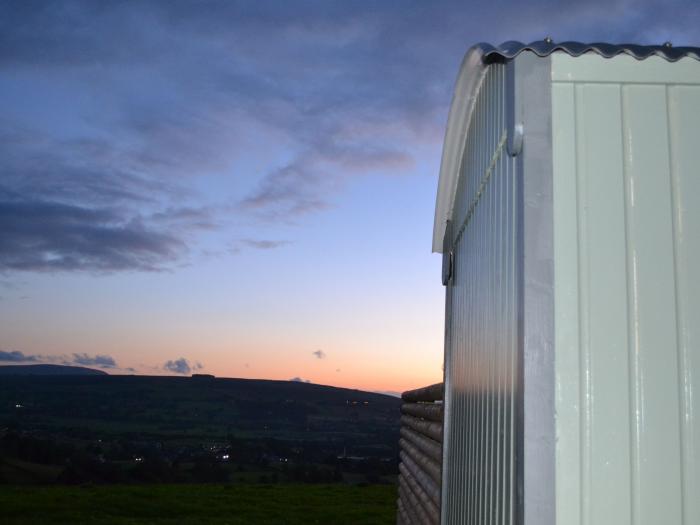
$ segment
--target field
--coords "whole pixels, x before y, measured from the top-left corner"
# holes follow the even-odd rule
[[[202,484],[198,485],[157,485],[65,486],[8,486],[0,487],[0,506],[3,524],[124,524],[128,525],[143,524],[195,524],[199,525],[214,524],[289,524],[377,525],[395,523],[396,490],[394,486],[380,485],[356,486],[338,484],[330,485],[286,484],[269,485],[239,484],[231,485]]]
[[[386,395],[296,382],[234,379],[126,376],[4,376],[0,382],[0,524],[186,524],[333,524],[389,524],[395,522],[400,400]]]

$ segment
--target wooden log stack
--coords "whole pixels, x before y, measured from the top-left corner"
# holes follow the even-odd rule
[[[400,436],[399,495],[397,506],[397,525],[439,525],[440,519],[442,444],[443,422],[443,400],[444,390],[443,383],[433,385],[402,393],[403,399]]]

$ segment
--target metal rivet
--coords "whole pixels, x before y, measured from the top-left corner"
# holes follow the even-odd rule
[[[554,43],[551,37],[548,36],[544,38],[544,42],[548,44]]]
[[[663,47],[670,48],[673,46],[672,42],[668,41],[663,44]]]

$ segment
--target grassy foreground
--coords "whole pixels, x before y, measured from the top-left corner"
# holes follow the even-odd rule
[[[3,524],[185,524],[247,524],[334,524],[395,524],[396,487],[384,485],[357,486],[341,485],[310,485],[306,484],[250,485],[155,485],[68,487],[63,486],[31,487],[10,487],[0,485],[0,506]]]

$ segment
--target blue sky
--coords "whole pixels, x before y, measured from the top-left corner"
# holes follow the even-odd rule
[[[184,373],[202,371],[224,376],[308,379],[315,382],[380,390],[401,390],[441,379],[444,295],[440,282],[440,257],[430,253],[433,211],[442,140],[454,80],[464,51],[475,42],[540,39],[651,43],[700,44],[700,8],[697,2],[325,2],[45,2],[5,1],[0,10],[0,362],[63,362],[100,366],[118,373]]]

